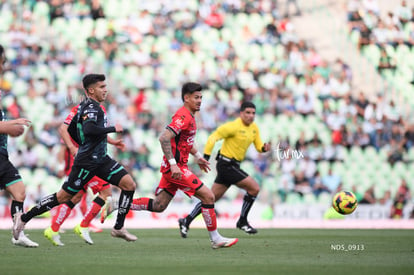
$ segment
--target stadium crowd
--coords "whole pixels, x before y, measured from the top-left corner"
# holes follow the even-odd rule
[[[9,117],[29,117],[34,123],[21,143],[11,140],[11,158],[17,167],[46,170],[50,175],[58,176],[60,168],[56,163],[60,142],[57,128],[72,107],[84,95],[79,81],[84,73],[93,71],[105,73],[110,87],[108,116],[113,122],[121,122],[126,130],[123,135],[127,148],[126,152],[113,152],[130,171],[148,169],[157,172],[161,158],[152,160],[156,150],[153,145],[167,118],[181,103],[177,91],[181,84],[189,80],[201,83],[207,92],[198,119],[199,131],[208,133],[224,122],[236,117],[241,100],[250,100],[256,104],[256,119],[261,129],[265,128],[262,134],[281,149],[264,156],[249,152],[247,162],[251,164],[252,173],[263,185],[263,200],[293,203],[292,197],[315,200],[330,198],[331,194],[344,187],[353,189],[362,201],[374,180],[364,185],[358,185],[359,168],[352,165],[354,152],[358,158],[369,152],[390,166],[388,171],[404,166],[413,151],[414,139],[414,126],[410,124],[405,111],[396,100],[379,93],[373,100],[352,84],[353,71],[347,63],[339,58],[330,64],[307,42],[298,37],[289,16],[284,16],[274,1],[210,1],[206,0],[164,1],[130,1],[78,0],[23,1],[23,5],[2,0],[0,4],[0,37],[7,47],[8,69],[1,81],[0,87],[3,91],[3,107]],[[380,46],[402,44],[412,46],[413,31],[404,40],[393,40],[397,35],[381,36],[381,22],[388,29],[397,32],[414,20],[411,11],[402,0],[397,13],[386,20],[379,20],[379,11],[371,7],[354,5],[373,1],[350,1],[348,19],[350,30],[358,29],[361,33],[359,43],[362,51],[366,44],[375,43]],[[369,203],[390,203],[398,194],[398,184],[385,183]],[[364,25],[376,39],[365,43]],[[288,152],[303,152],[303,158],[293,158]],[[406,178],[408,169],[404,168],[398,179]],[[137,177],[139,184],[150,179]],[[365,12],[362,17],[358,12],[362,8]],[[281,159],[280,151],[287,157]],[[347,174],[349,166],[353,175]]]

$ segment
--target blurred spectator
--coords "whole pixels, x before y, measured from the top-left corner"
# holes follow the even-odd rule
[[[327,187],[330,191],[332,193],[336,193],[341,184],[341,177],[333,173],[333,171],[331,167],[330,169],[329,167],[328,172],[326,175],[322,175],[322,184]]]
[[[93,20],[96,20],[100,18],[105,18],[105,15],[102,6],[100,2],[100,0],[92,0],[91,3],[90,9],[91,13],[91,16]]]
[[[331,191],[328,187],[323,184],[322,179],[320,175],[319,171],[317,171],[311,182],[312,191],[315,196],[318,197],[319,197],[320,194],[324,192],[329,193],[331,193]]]
[[[211,9],[208,15],[206,16],[205,21],[206,24],[213,28],[220,29],[222,28],[224,23],[225,17],[225,15],[221,12],[220,11],[217,5],[211,5]]]
[[[359,202],[359,204],[374,204],[378,201],[377,200],[375,196],[374,185],[372,185],[366,190],[365,191],[363,197]]]

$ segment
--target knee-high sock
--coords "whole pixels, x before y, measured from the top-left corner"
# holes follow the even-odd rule
[[[58,232],[61,226],[70,214],[75,205],[71,201],[67,201],[69,202],[64,203],[57,207],[57,212],[52,218],[51,227],[54,232]]]
[[[217,228],[217,224],[216,215],[214,207],[214,204],[202,204],[201,208],[201,212],[206,225],[208,231],[215,231]]]
[[[10,207],[11,213],[12,219],[14,215],[14,214],[18,212],[23,212],[23,202],[18,202],[20,201],[13,200],[11,204],[11,209]]]
[[[98,214],[105,203],[105,202],[102,198],[98,197],[97,196],[91,204],[90,207],[87,212],[80,224],[81,227],[89,227],[89,225],[92,219],[98,215]]]
[[[131,206],[131,210],[139,211],[142,210],[152,211],[153,207],[152,208],[153,199],[149,198],[135,198],[137,199],[133,199]]]
[[[56,192],[43,198],[42,199],[39,203],[26,213],[21,216],[21,220],[24,222],[28,222],[29,221],[34,217],[42,214],[50,210],[54,207],[58,205],[59,205],[59,203],[56,196]]]
[[[194,219],[201,213],[202,203],[200,202],[196,204],[196,205],[190,213],[190,214],[185,217],[185,220],[188,227]]]
[[[247,221],[247,217],[250,210],[252,206],[255,201],[256,197],[251,195],[247,193],[246,193],[243,199],[243,202],[241,211],[240,220],[245,221]]]
[[[118,212],[116,222],[114,228],[118,230],[121,229],[124,225],[125,218],[130,208],[134,193],[134,191],[125,191],[123,190],[120,195],[119,201]]]
[[[85,216],[87,212],[88,208],[87,197],[87,192],[86,192],[82,190],[82,191],[79,192],[83,192],[83,195],[80,202],[80,209],[83,216]]]

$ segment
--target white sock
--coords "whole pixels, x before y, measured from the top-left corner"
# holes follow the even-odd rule
[[[209,231],[210,239],[215,242],[216,241],[217,241],[223,238],[219,233],[217,230],[213,230],[215,231]]]

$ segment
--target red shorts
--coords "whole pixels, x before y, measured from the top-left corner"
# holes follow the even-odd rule
[[[175,179],[171,178],[171,172],[163,173],[159,184],[157,188],[156,193],[157,195],[161,190],[165,190],[173,196],[175,195],[178,189],[182,190],[186,195],[190,197],[194,195],[197,190],[203,185],[202,181],[187,168],[185,167],[180,167],[183,174],[180,180]]]
[[[93,194],[97,194],[99,192],[110,188],[110,184],[107,182],[96,176],[94,176],[84,187],[84,191],[86,192],[88,187],[89,188],[93,191]]]

